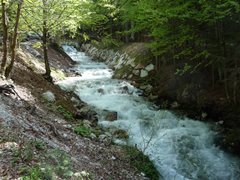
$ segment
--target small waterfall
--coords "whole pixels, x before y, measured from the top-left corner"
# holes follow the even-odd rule
[[[141,91],[137,89],[127,82],[122,80],[112,79],[113,71],[108,68],[106,64],[94,61],[83,52],[79,52],[74,48],[70,46],[64,45],[63,48],[68,55],[77,63],[73,69],[75,71],[81,73],[81,77],[70,77],[63,81],[56,83],[62,88],[66,90],[73,90],[82,100],[98,109],[114,111],[118,112],[118,120],[112,122],[106,121],[103,117],[99,119],[99,125],[106,127],[114,126],[126,130],[129,134],[128,144],[135,145],[145,153],[153,162],[161,175],[167,180],[175,179],[179,180],[184,179],[197,179],[201,180],[205,179],[216,180],[236,180],[240,179],[240,164],[239,159],[228,154],[217,147],[214,143],[214,138],[218,135],[213,129],[213,125],[203,122],[186,118],[181,119],[177,117],[169,111],[160,110],[153,104],[147,101],[139,95]]]

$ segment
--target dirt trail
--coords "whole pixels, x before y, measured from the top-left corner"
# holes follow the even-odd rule
[[[0,95],[0,179],[16,179],[20,177],[27,176],[31,179],[37,179],[40,175],[43,179],[51,176],[50,179],[87,179],[87,177],[91,179],[145,179],[136,170],[135,168],[131,167],[129,161],[126,157],[124,151],[118,146],[111,144],[109,145],[74,134],[73,127],[78,122],[74,121],[66,121],[62,115],[49,109],[48,104],[42,101],[41,94],[48,90],[52,91],[55,95],[58,102],[64,102],[68,108],[74,111],[73,103],[69,100],[75,95],[64,92],[59,88],[45,81],[41,75],[43,64],[40,60],[35,58],[27,52],[21,50],[18,54],[18,60],[15,66],[12,77],[16,91],[22,99],[13,95],[7,96],[2,93]],[[59,60],[56,68],[67,69],[71,64],[68,58],[61,55],[55,50],[51,48],[50,58],[55,57],[54,61]],[[0,79],[0,85],[10,83]]]

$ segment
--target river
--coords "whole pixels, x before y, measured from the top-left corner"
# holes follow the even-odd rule
[[[115,127],[128,131],[129,137],[126,143],[136,146],[144,152],[148,156],[164,179],[169,180],[196,179],[203,180],[207,179],[212,180],[236,180],[240,179],[240,163],[239,159],[223,151],[214,144],[214,139],[218,136],[215,130],[215,125],[199,121],[186,118],[179,118],[169,111],[160,109],[140,96],[141,92],[126,81],[122,80],[112,79],[113,72],[105,63],[94,61],[83,52],[80,52],[71,46],[63,45],[65,52],[77,63],[71,70],[81,73],[82,76],[76,77],[69,77],[65,80],[56,83],[65,90],[73,90],[83,101],[96,108],[99,118],[99,125],[103,127]],[[104,110],[115,111],[118,113],[118,119],[112,122],[106,121],[100,113]],[[118,143],[125,143],[119,140]]]

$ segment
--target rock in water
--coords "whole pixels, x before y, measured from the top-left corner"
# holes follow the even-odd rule
[[[78,108],[76,115],[75,113],[75,118],[78,119],[83,119],[90,120],[90,121],[95,123],[96,121],[97,123],[97,119],[96,115],[97,115],[95,111],[89,106],[85,106],[81,107],[79,110]]]
[[[49,102],[55,102],[56,98],[55,100],[55,95],[50,91],[48,91],[42,94],[43,99]]]
[[[118,113],[116,111],[112,111],[104,110],[104,119],[108,121],[112,121],[117,120]]]

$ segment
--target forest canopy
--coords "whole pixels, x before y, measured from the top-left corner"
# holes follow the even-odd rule
[[[196,1],[190,0],[180,0],[176,1],[168,0],[13,0],[1,0],[1,17],[2,21],[1,34],[3,37],[3,49],[4,55],[2,63],[2,73],[6,69],[5,65],[7,50],[7,40],[11,45],[11,52],[14,52],[13,44],[14,40],[14,29],[18,28],[20,35],[18,39],[28,32],[33,32],[39,35],[42,41],[42,46],[45,52],[46,76],[50,78],[50,71],[48,63],[47,51],[47,47],[51,41],[59,39],[63,37],[76,38],[82,43],[89,41],[102,43],[102,47],[106,47],[110,48],[117,47],[124,43],[135,42],[143,42],[147,44],[158,63],[164,63],[167,59],[167,63],[173,63],[178,62],[176,69],[176,75],[182,75],[208,69],[212,74],[211,79],[213,86],[217,83],[223,83],[225,89],[226,97],[233,102],[237,102],[239,83],[239,66],[240,20],[240,5],[238,0],[215,0],[211,1],[203,0]],[[21,16],[17,17],[18,6],[21,5]],[[19,17],[19,23],[16,23]]]

